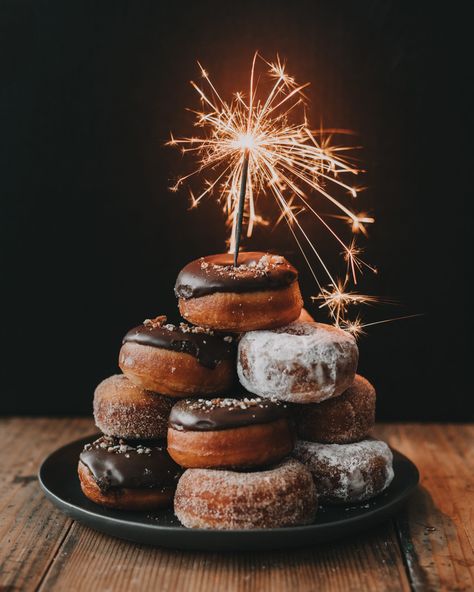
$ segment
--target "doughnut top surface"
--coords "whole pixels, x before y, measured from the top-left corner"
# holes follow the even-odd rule
[[[186,323],[181,323],[177,326],[166,322],[166,316],[161,316],[154,319],[148,319],[141,325],[130,330],[123,339],[123,343],[130,342],[186,353],[195,357],[201,365],[210,368],[215,368],[220,361],[232,358],[235,354],[232,336],[219,337],[210,330],[190,325]]]
[[[283,257],[262,252],[245,252],[239,254],[238,267],[233,267],[233,255],[228,253],[209,256],[195,260],[185,266],[178,275],[175,286],[175,296],[186,299],[203,296],[217,292],[250,292],[282,288],[292,284],[298,277],[298,271]]]
[[[131,443],[121,439],[107,436],[103,436],[92,443],[86,444],[80,455],[80,461],[88,467],[101,490],[106,491],[112,488],[127,488],[131,489],[152,488],[158,488],[168,486],[175,486],[182,472],[180,468],[167,453],[165,442],[151,441],[140,444],[136,442]]]
[[[173,406],[169,419],[169,426],[180,431],[212,431],[271,422],[281,418],[288,417],[289,413],[287,405],[275,400],[253,397],[240,399],[234,398],[194,399],[183,399]]]

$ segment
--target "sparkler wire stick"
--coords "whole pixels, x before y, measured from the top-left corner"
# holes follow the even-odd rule
[[[238,204],[237,217],[235,228],[235,234],[234,241],[235,239],[234,258],[234,267],[238,267],[238,259],[242,229],[243,218],[245,202],[247,179],[248,175],[249,157],[249,150],[247,149],[244,154],[242,169],[240,191]]]

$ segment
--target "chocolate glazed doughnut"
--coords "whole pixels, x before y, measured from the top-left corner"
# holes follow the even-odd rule
[[[296,423],[298,435],[301,439],[315,442],[344,444],[358,441],[366,437],[369,431],[373,427],[375,420],[376,391],[370,382],[360,375],[356,375],[353,383],[341,396],[316,404],[310,404],[303,406],[298,406],[296,410]]]
[[[87,444],[80,456],[78,472],[83,494],[95,503],[112,508],[128,510],[148,510],[168,506],[172,501],[181,470],[168,455],[162,442],[147,442],[143,444],[127,442],[123,440],[106,436],[102,437],[90,444]]]
[[[119,365],[123,372],[132,382],[145,389],[171,397],[184,397],[199,394],[215,394],[230,388],[234,380],[235,366],[235,350],[232,336],[217,336],[210,330],[182,323],[178,326],[167,323],[164,315],[151,320],[146,320],[144,324],[131,330],[125,335],[119,357]]]
[[[186,265],[178,276],[175,287],[175,293],[179,300],[180,314],[191,323],[219,330],[238,332],[281,326],[298,318],[302,307],[302,300],[298,282],[298,271],[283,257],[260,252],[239,253],[239,267],[233,267],[233,254],[221,254],[200,258]]]
[[[289,419],[287,406],[276,401],[266,400],[257,397],[240,399],[230,398],[218,398],[210,400],[200,399],[183,400],[175,405],[170,413],[168,436],[168,452],[177,463],[186,468],[248,468],[266,465],[279,461],[292,451],[294,443],[293,429]]]

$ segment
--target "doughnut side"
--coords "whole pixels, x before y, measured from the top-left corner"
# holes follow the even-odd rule
[[[95,423],[104,434],[127,439],[158,439],[166,437],[168,419],[174,400],[143,389],[135,385],[123,375],[115,375],[101,382],[95,390],[93,406]]]
[[[240,382],[249,391],[262,397],[274,397],[280,400],[301,404],[316,403],[341,395],[353,382],[358,362],[358,349],[354,338],[349,334],[332,326],[313,322],[296,322],[273,330],[250,331],[244,334],[240,340],[238,350],[237,370]]]
[[[119,356],[119,365],[122,371],[132,382],[145,389],[159,393],[166,396],[179,398],[201,394],[216,394],[231,388],[234,378],[234,362],[230,360],[223,360],[213,369],[201,365],[197,359],[190,354],[129,342],[122,344]]]
[[[123,488],[112,490],[105,492],[101,491],[89,469],[79,460],[78,469],[78,474],[80,481],[81,488],[85,496],[94,503],[107,507],[118,509],[142,511],[162,508],[170,506],[173,500],[175,487],[165,487],[157,489],[131,489]]]
[[[192,528],[237,529],[270,528],[308,524],[314,520],[317,508],[317,499],[316,490],[310,472],[292,458],[269,470],[247,473],[207,469],[188,469],[179,480],[174,504],[176,516],[184,526]]]
[[[179,298],[179,309],[182,316],[190,322],[205,327],[226,331],[234,331],[238,332],[277,327],[293,321],[299,317],[303,303],[298,282],[296,281],[287,287],[271,290],[240,293],[228,292],[219,292],[189,299]]]
[[[349,444],[321,444],[299,440],[292,454],[311,471],[318,490],[319,497],[322,503],[334,504],[355,503],[365,501],[374,497],[386,489],[393,479],[393,456],[389,447],[382,441],[368,439],[360,442]]]
[[[331,443],[344,444],[358,441],[366,437],[375,422],[375,415],[376,393],[374,387],[362,376],[356,375],[354,382],[341,396],[316,404],[309,404],[296,409],[296,423],[298,436],[303,440],[325,443]]]
[[[294,438],[291,428],[287,419],[280,419],[268,423],[214,431],[180,431],[172,428],[168,429],[168,452],[175,462],[185,468],[247,468],[267,465],[278,461],[291,453],[294,445]]]

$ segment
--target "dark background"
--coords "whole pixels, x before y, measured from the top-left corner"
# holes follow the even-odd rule
[[[282,4],[271,2],[58,2],[0,1],[1,52],[0,153],[2,340],[1,410],[6,413],[57,414],[89,413],[95,383],[115,371],[122,334],[146,317],[176,310],[172,288],[178,270],[193,257],[223,251],[226,234],[221,214],[211,200],[189,213],[186,193],[171,194],[167,188],[174,175],[186,172],[191,163],[163,145],[170,133],[190,134],[193,120],[184,108],[199,105],[187,81],[198,76],[195,60],[200,59],[225,93],[245,87],[254,50],[272,59],[278,51],[298,80],[311,81],[309,113],[313,122],[356,130],[354,142],[365,147],[357,154],[367,172],[362,181],[369,189],[360,196],[360,208],[373,212],[377,220],[367,245],[366,258],[380,266],[380,275],[366,278],[360,289],[400,302],[368,313],[369,320],[420,312],[423,317],[374,327],[360,341],[360,372],[373,381],[379,392],[379,419],[426,420],[466,420],[472,417],[472,372],[467,337],[471,305],[466,289],[472,271],[467,207],[470,98],[467,84],[471,69],[463,25],[468,17],[453,5],[438,14],[433,3],[360,0],[356,2],[293,1]],[[306,302],[316,289],[287,231],[283,228],[257,233],[247,247],[279,250],[300,267]],[[311,230],[325,254],[331,248],[329,239],[314,225]]]

